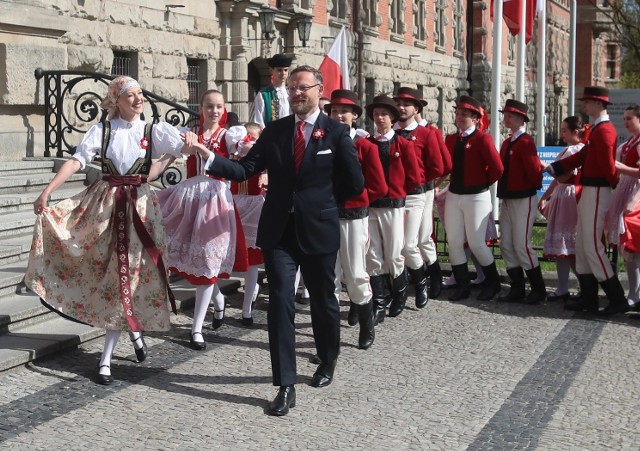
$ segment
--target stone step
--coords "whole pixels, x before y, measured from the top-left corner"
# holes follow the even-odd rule
[[[31,209],[31,211],[25,210],[27,211],[20,211],[12,213],[3,214],[3,217],[0,223],[0,239],[9,238],[20,236],[31,235],[33,231],[36,216]]]
[[[5,194],[0,194],[0,214],[12,213],[22,211],[33,211],[33,202],[41,195],[41,190],[34,190],[21,193]],[[76,182],[71,182],[69,185],[65,184],[57,190],[52,193],[50,203],[50,205],[64,199],[71,197],[86,188],[84,183]]]
[[[0,298],[0,333],[0,372],[28,363],[36,359],[55,353],[74,348],[85,342],[104,336],[105,330],[69,321],[50,311],[41,304],[37,296],[23,289],[20,293]],[[182,279],[175,279],[171,284],[179,311],[193,307],[195,290],[191,284]],[[242,280],[236,277],[226,280],[221,280],[219,284],[221,291],[226,294],[236,291],[240,288]]]
[[[8,175],[0,177],[0,194],[20,194],[34,191],[39,194],[48,184],[53,178],[55,174],[51,172],[45,173],[36,173],[34,174],[29,172],[21,175]],[[72,175],[65,183],[65,189],[74,186],[83,186],[86,179],[86,174],[78,172]]]
[[[5,238],[0,240],[0,267],[28,259],[32,238],[32,234],[29,233],[10,238]]]
[[[51,173],[54,171],[55,161],[51,159],[29,159],[22,161],[9,161],[0,163],[0,177],[7,175],[15,175],[27,173],[31,174],[40,173]]]

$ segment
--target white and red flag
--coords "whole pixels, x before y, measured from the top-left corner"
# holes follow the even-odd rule
[[[533,27],[536,14],[536,8],[539,2],[546,0],[503,0],[503,18],[511,34],[517,36],[520,32],[521,28],[522,6],[526,8],[525,41],[527,43],[533,38]],[[491,1],[491,18],[493,21],[493,0]]]
[[[343,26],[334,41],[329,51],[325,56],[319,68],[324,80],[324,93],[323,95],[330,98],[333,91],[337,89],[350,89],[349,73],[348,66],[347,41],[346,28]]]

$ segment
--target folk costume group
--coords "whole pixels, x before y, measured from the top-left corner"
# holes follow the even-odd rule
[[[354,91],[335,89],[321,111],[318,103],[323,94],[322,74],[311,66],[300,66],[289,72],[290,58],[280,54],[270,60],[276,84],[258,93],[253,123],[225,129],[226,108],[220,91],[205,91],[200,104],[200,125],[181,132],[166,123],[148,124],[141,119],[145,98],[137,81],[119,76],[110,83],[104,103],[109,119],[90,128],[75,152],[35,202],[36,223],[25,283],[48,307],[67,318],[107,330],[103,352],[98,365],[98,383],[112,384],[111,357],[122,330],[129,332],[138,362],[148,355],[142,332],[169,330],[169,270],[181,275],[197,288],[190,345],[195,351],[207,348],[201,330],[211,299],[214,303],[213,329],[222,326],[226,303],[215,282],[233,271],[246,271],[242,323],[252,326],[252,306],[257,294],[258,265],[264,263],[269,289],[267,320],[273,381],[279,392],[267,410],[270,415],[285,416],[296,403],[295,302],[296,273],[300,270],[310,295],[310,308],[318,365],[310,385],[323,388],[332,382],[340,350],[340,309],[337,297],[344,285],[350,299],[349,324],[359,326],[358,348],[367,349],[374,345],[376,325],[403,312],[411,284],[418,310],[442,292],[442,275],[432,237],[434,197],[440,191],[451,266],[455,282],[450,301],[469,299],[472,287],[467,261],[472,254],[485,278],[477,299],[536,304],[548,298],[538,260],[531,246],[531,231],[538,208],[549,220],[544,253],[559,260],[559,289],[549,296],[567,301],[565,307],[608,315],[625,312],[631,308],[600,240],[604,228],[621,248],[630,273],[629,302],[638,302],[638,220],[634,212],[639,183],[640,113],[637,107],[624,113],[633,137],[619,149],[619,163],[615,162],[616,133],[606,113],[609,93],[602,87],[585,87],[583,103],[594,124],[588,135],[578,118],[566,118],[561,132],[568,147],[547,167],[539,161],[533,139],[526,133],[527,105],[509,99],[501,111],[511,134],[498,153],[485,129],[486,112],[475,98],[461,95],[455,106],[456,133],[445,136],[420,116],[427,103],[419,90],[402,86],[393,97],[379,94],[363,110]],[[72,175],[100,156],[103,177],[75,196],[48,207],[48,197]],[[497,182],[500,211],[500,245],[511,283],[508,293],[500,297],[500,279],[486,236],[492,225],[491,185]],[[187,180],[158,192],[148,184],[177,158],[187,158]],[[572,266],[580,282],[580,297],[569,299],[567,277]],[[558,178],[538,204],[543,169]],[[364,112],[376,127],[371,134],[354,126]],[[610,300],[604,310],[598,310],[598,282]],[[624,174],[617,191],[618,173]],[[525,274],[531,287],[526,293]]]

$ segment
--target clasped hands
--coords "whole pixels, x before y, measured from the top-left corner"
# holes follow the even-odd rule
[[[210,152],[203,144],[199,142],[198,135],[191,131],[189,131],[180,134],[181,139],[185,145],[182,150],[182,153],[188,155],[194,155],[198,152],[206,160],[209,156]]]

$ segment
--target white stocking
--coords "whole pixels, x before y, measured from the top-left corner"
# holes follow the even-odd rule
[[[569,291],[568,282],[573,259],[565,258],[558,258],[556,261],[556,268],[558,281],[557,286],[555,293],[558,295],[564,295]]]
[[[99,364],[99,374],[107,375],[111,375],[110,367],[112,355],[121,334],[121,330],[107,330],[105,336],[105,342],[102,355]]]
[[[133,343],[134,349],[138,350],[143,348],[144,345],[142,340],[140,339],[142,336],[141,332],[139,332],[129,331],[129,335],[130,339]]]
[[[224,317],[225,303],[225,299],[219,288],[217,284],[215,284],[213,290],[214,312],[214,317],[217,319],[221,319]]]
[[[258,278],[258,266],[255,265],[250,267],[248,271],[245,274],[245,291],[244,296],[243,303],[242,318],[251,318],[252,305],[258,293],[259,287],[257,282]]]
[[[214,285],[197,285],[196,288],[195,304],[194,309],[192,329],[192,335],[194,340],[199,342],[204,341],[202,335],[201,335],[203,323],[214,291]]]

